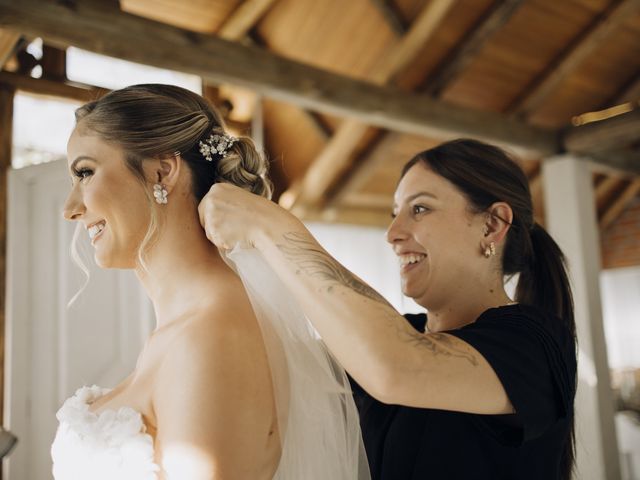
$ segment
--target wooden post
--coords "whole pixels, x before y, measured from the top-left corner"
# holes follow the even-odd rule
[[[5,314],[6,276],[7,216],[8,209],[7,201],[8,195],[7,174],[11,165],[12,147],[12,132],[13,110],[14,88],[0,84],[0,419],[4,418],[4,386],[5,380],[4,376],[5,358]]]
[[[599,277],[601,268],[601,256],[591,171],[587,162],[569,155],[565,155],[545,160],[542,164],[547,228],[565,254],[569,265],[575,309],[575,316],[579,348],[578,369],[578,386],[576,398],[576,451],[577,469],[575,478],[585,480],[620,480],[620,470],[614,420],[614,404],[609,372],[601,306]]]

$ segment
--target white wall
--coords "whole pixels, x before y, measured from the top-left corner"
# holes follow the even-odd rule
[[[630,267],[603,271],[600,276],[600,281],[605,332],[608,351],[609,364],[612,369],[629,368],[640,368],[640,267]]]
[[[396,257],[385,238],[385,230],[380,228],[345,225],[317,223],[308,223],[306,225],[322,246],[341,263],[361,278],[381,294],[399,311],[403,313],[417,313],[425,310],[402,294],[400,284],[399,265]]]

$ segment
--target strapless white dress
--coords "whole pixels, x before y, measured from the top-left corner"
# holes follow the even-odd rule
[[[66,401],[57,413],[59,425],[51,451],[53,463],[53,475],[56,480],[156,480],[159,467],[154,463],[154,449],[152,437],[148,434],[140,413],[132,408],[124,407],[117,410],[106,410],[99,413],[89,412],[89,405],[98,398],[110,391],[95,385],[78,389],[74,395]]]

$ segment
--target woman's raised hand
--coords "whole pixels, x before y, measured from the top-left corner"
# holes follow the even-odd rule
[[[230,250],[237,246],[244,248],[256,248],[261,240],[269,236],[275,237],[278,233],[282,234],[300,224],[299,220],[290,213],[268,199],[254,194],[234,185],[223,183],[218,183],[213,185],[200,203],[198,209],[200,222],[205,230],[208,239],[219,248]]]

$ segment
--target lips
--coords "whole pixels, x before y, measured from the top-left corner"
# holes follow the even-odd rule
[[[401,273],[405,273],[417,267],[426,259],[427,255],[422,253],[410,252],[412,253],[398,254],[398,261],[399,259]]]
[[[95,223],[88,227],[87,226],[87,231],[89,235],[92,244],[94,243],[97,238],[98,238],[105,228],[106,227],[106,223],[105,221],[101,221]]]

